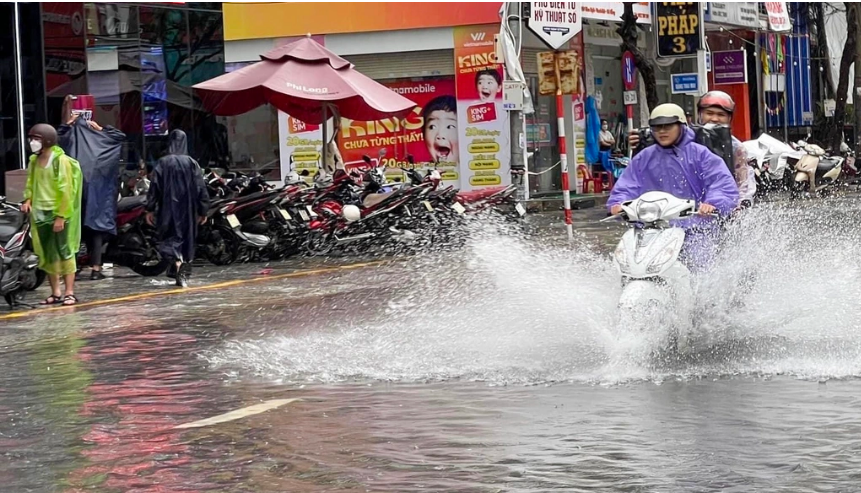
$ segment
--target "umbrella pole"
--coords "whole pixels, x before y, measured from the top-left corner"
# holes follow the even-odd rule
[[[323,142],[322,149],[322,155],[321,168],[325,170],[327,166],[328,131],[327,126],[327,105],[325,102],[322,106],[322,137]],[[318,169],[318,175],[320,172]]]

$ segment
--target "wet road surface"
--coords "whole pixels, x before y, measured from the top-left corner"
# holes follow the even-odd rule
[[[99,302],[72,310],[35,310],[0,321],[0,483],[4,492],[99,492],[470,491],[854,491],[861,478],[861,426],[857,421],[861,335],[854,312],[845,313],[838,339],[807,341],[786,330],[735,352],[727,340],[711,346],[695,359],[642,369],[607,358],[599,341],[613,306],[617,281],[605,259],[621,231],[618,226],[594,223],[604,211],[577,211],[580,259],[566,249],[561,214],[530,218],[536,236],[526,241],[490,234],[464,250],[368,264],[381,259],[310,259],[280,263],[196,269],[192,290],[175,294],[166,279],[146,280],[117,269],[113,280],[79,283],[81,302]],[[197,422],[245,408],[210,424]],[[269,410],[245,409],[269,403]]]

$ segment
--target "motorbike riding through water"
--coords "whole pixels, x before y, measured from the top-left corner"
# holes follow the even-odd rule
[[[627,222],[628,229],[623,235],[613,255],[617,269],[622,277],[622,291],[619,301],[621,327],[637,327],[657,335],[671,347],[683,353],[688,349],[693,325],[694,293],[689,268],[679,259],[687,233],[684,229],[670,222],[699,214],[696,201],[680,199],[668,193],[655,191],[645,193],[635,200],[622,203],[622,213],[604,220],[620,218]],[[658,332],[665,329],[665,333]]]

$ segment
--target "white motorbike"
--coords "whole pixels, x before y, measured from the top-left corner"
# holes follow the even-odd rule
[[[679,259],[686,234],[684,229],[670,225],[670,221],[697,214],[697,204],[692,200],[684,200],[663,192],[648,192],[636,199],[622,204],[623,212],[604,220],[623,218],[629,226],[614,253],[614,259],[618,270],[622,277],[623,289],[619,300],[620,328],[625,330],[638,329],[654,338],[654,347],[670,347],[682,353],[689,351],[690,336],[693,326],[694,293],[689,270]]]

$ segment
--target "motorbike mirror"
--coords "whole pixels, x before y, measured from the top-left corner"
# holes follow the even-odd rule
[[[379,151],[378,155],[380,159],[381,159],[386,156],[387,152],[387,149],[385,148],[381,148]]]

